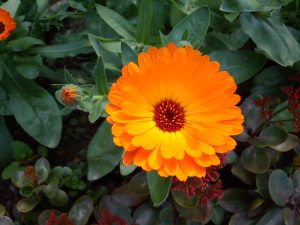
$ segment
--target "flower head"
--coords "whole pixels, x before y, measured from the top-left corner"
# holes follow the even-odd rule
[[[208,55],[201,55],[199,51],[189,46],[178,48],[172,43],[167,46],[159,49],[153,47],[149,49],[147,53],[140,53],[138,59],[138,65],[131,62],[122,68],[122,76],[112,86],[108,96],[110,102],[105,109],[109,113],[108,122],[113,123],[112,130],[115,145],[124,147],[125,151],[123,159],[124,164],[128,165],[133,163],[147,171],[156,170],[160,176],[175,176],[181,181],[193,176],[203,177],[207,167],[220,164],[220,160],[216,153],[225,153],[235,148],[237,142],[230,136],[242,133],[243,116],[240,109],[236,105],[240,100],[240,96],[234,94],[237,86],[227,71],[220,71],[220,66],[218,62],[211,62]]]
[[[68,84],[69,85],[65,85],[62,89],[58,91],[58,98],[62,104],[69,106],[77,105],[75,104],[80,100],[81,96],[80,91],[81,93],[80,88],[74,85]]]
[[[12,17],[11,19],[10,13],[5,10],[0,8],[0,40],[4,40],[5,39],[9,36],[11,31],[12,31],[16,28],[16,24]]]

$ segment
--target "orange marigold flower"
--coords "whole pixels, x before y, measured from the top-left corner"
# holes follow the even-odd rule
[[[237,87],[231,75],[225,71],[220,71],[220,63],[210,61],[209,56],[201,54],[198,50],[194,50],[191,46],[177,47],[173,42],[159,49],[153,47],[149,49],[147,53],[141,53],[138,57],[138,65],[131,62],[122,68],[122,75],[112,87],[108,95],[109,103],[105,109],[109,115],[108,122],[113,124],[112,129],[115,144],[124,147],[125,151],[123,161],[125,165],[134,164],[141,167],[147,171],[156,170],[160,176],[175,176],[180,180],[185,180],[189,177],[205,177],[207,167],[220,164],[220,160],[216,153],[225,153],[235,148],[237,142],[230,136],[240,134],[243,129],[242,124],[244,119],[240,109],[236,105],[240,100],[240,96],[235,94]]]
[[[62,104],[70,106],[74,105],[80,98],[80,88],[74,85],[65,85],[59,92],[59,100],[60,100]]]
[[[9,36],[11,31],[12,31],[16,28],[16,24],[12,17],[11,18],[10,13],[5,10],[0,8],[0,40],[4,40],[5,39]]]

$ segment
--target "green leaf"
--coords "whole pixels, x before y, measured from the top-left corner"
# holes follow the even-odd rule
[[[11,41],[5,46],[5,49],[9,51],[14,51],[18,52],[26,50],[31,47],[37,45],[44,45],[44,42],[42,40],[31,37],[21,37],[21,38]]]
[[[137,60],[137,55],[126,43],[122,42],[121,45],[121,53],[122,61],[123,65],[127,65],[130,61],[131,62],[137,63],[138,59]]]
[[[98,94],[103,95],[107,95],[108,91],[107,79],[103,62],[102,57],[98,57],[96,65],[94,70],[94,74],[96,85],[96,89],[97,87]]]
[[[24,187],[22,187],[19,191],[20,195],[24,197],[31,197],[38,192],[35,188],[28,186]]]
[[[18,170],[20,169],[20,165],[19,162],[13,161],[11,164],[4,168],[4,169],[1,174],[1,178],[4,180],[10,179],[13,174]]]
[[[36,0],[36,3],[38,7],[37,13],[40,14],[47,8],[49,1],[50,0]]]
[[[219,201],[220,206],[224,208],[226,210],[233,213],[238,212],[246,212],[248,209],[251,203],[254,199],[254,198],[253,194],[245,190],[240,189],[236,188],[231,188],[226,190],[225,190]]]
[[[15,17],[17,11],[21,3],[21,1],[19,0],[9,0],[7,1],[1,5],[1,9],[2,8],[9,12],[12,17]]]
[[[270,11],[272,10],[280,7],[286,5],[292,1],[293,0],[253,0],[249,1],[239,0],[223,0],[220,10],[224,11],[225,12],[243,12],[262,11]]]
[[[178,205],[182,207],[187,208],[195,207],[199,205],[200,196],[199,195],[193,196],[187,196],[186,193],[185,193],[181,191],[172,191],[173,202],[176,202]]]
[[[35,54],[39,54],[44,57],[47,58],[54,59],[58,58],[71,57],[77,56],[79,54],[87,54],[93,52],[93,50],[88,40],[80,40],[80,41],[72,42],[64,44],[51,45],[47,46],[33,48],[30,52],[30,53]]]
[[[148,185],[150,192],[151,199],[153,203],[156,207],[162,204],[167,198],[168,197],[171,184],[172,180],[172,177],[169,177],[165,178],[158,175],[156,171],[152,171],[152,172],[147,173],[147,179]]]
[[[161,32],[159,32],[162,45],[165,46],[170,42],[167,37],[168,36],[166,36]]]
[[[90,122],[93,123],[97,121],[102,114],[102,103],[103,105],[102,99],[101,99],[94,101],[92,104],[91,110],[89,111],[89,115],[88,117]]]
[[[9,68],[5,66],[6,73],[9,75],[10,79],[3,80],[9,94],[10,100],[10,107],[17,121],[26,132],[42,144],[50,148],[56,147],[60,139],[62,127],[62,121],[58,106],[54,99],[46,90],[39,86],[33,81],[25,79],[17,75],[14,75],[14,71],[11,71],[12,67]]]
[[[255,220],[251,220],[248,216],[247,213],[235,213],[230,219],[229,224],[227,225],[254,225],[256,221]]]
[[[266,172],[270,166],[270,161],[268,153],[263,149],[261,148],[257,148],[253,146],[250,146],[243,151],[241,157],[241,161],[246,169],[256,174],[260,174]]]
[[[45,195],[49,198],[51,198],[55,197],[56,194],[58,190],[58,181],[56,180],[54,180],[50,182],[42,189],[44,190],[42,190]]]
[[[120,171],[121,175],[126,176],[132,173],[136,168],[136,166],[132,164],[128,166],[125,166],[122,161],[120,164]]]
[[[272,125],[264,129],[254,141],[254,145],[258,147],[264,147],[278,145],[284,142],[287,138],[287,133],[282,129],[276,126],[272,126]]]
[[[56,193],[56,195],[51,198],[49,198],[50,203],[55,207],[62,207],[66,205],[68,203],[69,199],[69,198],[66,192],[62,190],[58,189]]]
[[[139,205],[143,202],[149,197],[149,193],[147,191],[143,193],[138,193],[131,189],[131,187],[128,183],[117,188],[113,191],[112,197],[113,201],[114,201],[119,204],[130,207],[138,206]]]
[[[69,218],[73,221],[74,225],[83,225],[87,224],[88,221],[90,216],[92,213],[94,208],[93,205],[93,200],[88,196],[82,196],[75,202],[71,209],[69,213]]]
[[[270,146],[271,148],[276,150],[277,151],[282,152],[286,152],[291,150],[296,147],[299,143],[300,140],[299,140],[298,136],[292,134],[288,134],[288,135],[285,141],[277,145],[272,145]]]
[[[145,203],[141,205],[135,210],[133,217],[134,224],[152,225],[157,224],[158,220],[158,210],[152,207],[153,206],[149,203]]]
[[[220,32],[216,32],[210,33],[214,36],[221,42],[226,46],[227,46],[229,50],[237,50],[245,45],[249,38],[241,29],[239,29],[229,34],[225,34]]]
[[[248,51],[234,51],[223,50],[219,51],[215,51],[210,54],[212,61],[218,61],[221,65],[221,69],[224,70],[228,71],[233,77],[236,83],[239,84],[248,80],[251,78],[260,71],[264,64],[266,60],[264,56],[260,54],[254,52]]]
[[[242,181],[247,184],[250,185],[252,184],[255,177],[255,174],[251,173],[250,171],[245,168],[241,161],[242,160],[237,160],[233,165],[231,171],[232,174],[236,176]]]
[[[173,204],[178,212],[179,212],[180,216],[190,221],[198,222],[202,224],[204,224],[208,223],[209,220],[211,220],[213,211],[213,207],[211,202],[205,205],[200,205],[196,207],[186,208],[182,207],[175,202]]]
[[[255,76],[253,80],[254,84],[259,85],[271,86],[276,85],[281,85],[283,81],[285,81],[288,76],[288,75],[290,72],[290,70],[286,68],[279,66],[274,66],[266,68],[265,69]]]
[[[134,28],[126,19],[119,14],[113,10],[103,6],[96,4],[96,8],[98,13],[103,20],[117,33],[123,37],[127,39],[129,39],[134,40],[135,29]]]
[[[251,220],[248,216],[247,213],[235,213],[230,219],[229,224],[227,225],[242,225],[240,224],[247,225],[253,225],[257,222],[255,220]]]
[[[196,10],[182,19],[172,30],[168,35],[167,38],[169,41],[177,43],[178,42],[186,39],[182,39],[185,32],[187,32],[188,37],[187,37],[186,41],[188,41],[192,44],[194,48],[198,48],[201,44],[206,34],[210,21],[210,15],[208,7],[204,6]]]
[[[121,148],[115,146],[112,140],[113,138],[111,132],[111,126],[107,122],[103,122],[89,144],[87,156],[88,162],[88,180],[93,181],[99,179],[113,170],[120,161],[123,152]]]
[[[16,55],[14,58],[15,66],[16,70],[25,78],[30,79],[34,79],[39,75],[40,69],[43,63],[42,61],[42,57],[40,56],[27,56],[21,57]]]
[[[101,49],[101,47],[99,43],[97,38],[90,34],[88,34],[88,37],[89,41],[95,52],[98,57],[102,56]]]
[[[285,205],[288,201],[290,197],[293,193],[293,189],[294,189],[292,180],[287,175],[284,171],[283,171],[279,169],[273,171],[269,179],[268,185],[270,194],[273,201],[279,206],[285,206]]]
[[[34,167],[37,177],[39,185],[47,180],[50,173],[50,165],[47,159],[43,158],[39,158],[35,163]]]
[[[31,211],[35,208],[38,203],[38,199],[34,197],[30,197],[32,198],[25,198],[17,202],[17,203],[16,207],[19,212],[26,213]]]
[[[76,80],[70,71],[65,68],[64,69],[64,77],[65,83],[70,84],[78,85],[77,81]]]
[[[300,60],[300,45],[292,34],[287,27],[283,24],[281,20],[274,15],[270,18],[266,20],[261,19],[256,17],[249,13],[243,13],[240,18],[241,25],[244,32],[249,35],[252,40],[254,41],[258,48],[264,52],[267,57],[273,60],[279,64],[283,66],[292,66],[296,62]],[[273,47],[276,46],[276,48]]]
[[[270,170],[262,174],[258,174],[256,177],[256,186],[258,191],[260,195],[266,199],[269,199],[270,197],[270,195],[268,185],[270,176],[272,171]]]
[[[0,117],[0,171],[11,162],[13,158],[12,145],[12,138],[9,132],[6,127],[5,121],[3,117]]]
[[[213,210],[212,221],[215,225],[221,225],[224,219],[224,213],[225,213],[223,209],[219,206],[217,206],[219,205],[215,206]]]
[[[18,161],[23,160],[30,155],[34,153],[33,152],[31,148],[25,143],[20,141],[14,141],[12,144],[12,149],[14,154],[14,158]]]
[[[27,186],[32,187],[32,182],[24,176],[24,171],[20,169],[19,169],[15,171],[14,171],[12,175],[11,176],[11,181],[16,187],[21,188],[25,187]]]
[[[283,221],[283,214],[282,209],[276,208],[274,208],[270,210],[255,224],[258,225],[280,225],[284,224]]]
[[[141,0],[139,4],[139,7],[137,21],[136,40],[142,43],[147,44],[150,42],[151,36],[151,30],[152,20],[153,8],[152,10],[153,5],[153,1],[151,0]]]

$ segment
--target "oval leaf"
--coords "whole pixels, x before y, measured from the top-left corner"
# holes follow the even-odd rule
[[[41,158],[37,160],[34,166],[37,177],[39,184],[46,181],[50,172],[50,165],[47,159],[43,158]]]
[[[226,190],[225,190],[219,202],[220,205],[226,210],[230,212],[244,212],[248,210],[248,208],[253,200],[254,200],[254,195],[249,192],[241,189],[235,188],[231,188]]]
[[[16,206],[17,210],[23,213],[29,212],[35,208],[38,203],[38,200],[34,197],[30,198],[25,198],[19,201],[18,201]]]
[[[74,225],[84,225],[88,222],[89,218],[93,211],[93,200],[88,196],[82,196],[75,202],[69,213],[69,217],[74,223]]]
[[[50,203],[54,206],[57,207],[62,207],[66,205],[68,203],[69,199],[69,198],[66,192],[62,190],[58,189],[55,196],[51,198],[49,198]]]
[[[264,147],[278,145],[282,143],[286,140],[287,136],[287,133],[282,129],[278,127],[274,126],[270,126],[266,128],[259,134],[259,137],[254,140],[254,145],[258,147]]]
[[[169,177],[165,178],[159,176],[156,171],[152,171],[152,172],[147,173],[147,180],[151,198],[154,205],[154,206],[158,206],[162,204],[166,199],[168,196],[171,184],[172,178],[173,177]]]
[[[254,173],[259,174],[263,173],[267,171],[270,165],[270,161],[268,153],[263,149],[251,146],[243,151],[241,157],[241,161],[246,169]]]
[[[290,197],[293,193],[293,189],[294,189],[292,180],[290,179],[284,171],[278,169],[278,170],[273,171],[269,179],[268,185],[270,194],[273,201],[279,206],[285,206],[285,205],[288,201]]]
[[[275,208],[269,211],[260,219],[256,225],[280,225],[284,224],[283,221],[283,213],[281,209]]]
[[[299,139],[298,136],[292,134],[288,134],[287,139],[283,142],[277,145],[272,145],[270,146],[271,148],[276,150],[280,152],[286,152],[291,150],[296,147],[299,143]]]

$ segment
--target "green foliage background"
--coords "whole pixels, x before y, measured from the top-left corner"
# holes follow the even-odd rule
[[[203,224],[256,225],[300,225],[300,157],[299,132],[296,127],[299,122],[300,96],[296,89],[300,87],[300,0],[294,0],[122,0],[71,0],[67,1],[33,0],[0,0],[1,7],[9,11],[17,23],[17,28],[8,39],[0,41],[0,150],[1,188],[8,188],[12,183],[19,198],[13,203],[18,213],[13,212],[0,197],[0,224],[35,224],[44,224],[51,210],[67,211],[71,220],[77,225],[91,224],[101,217],[101,210],[108,208],[112,213],[125,219],[128,224],[151,225],[198,225]],[[131,61],[136,62],[138,53],[145,51],[151,46],[163,46],[173,41],[179,46],[190,45],[220,62],[222,70],[228,70],[239,86],[238,92],[242,95],[241,108],[245,116],[244,133],[236,137],[239,142],[236,151],[229,154],[222,178],[225,191],[221,197],[206,205],[191,204],[190,199],[183,198],[170,191],[172,178],[163,179],[154,172],[146,174],[133,166],[127,167],[120,162],[123,151],[113,144],[109,125],[102,119],[106,117],[104,108],[107,103],[107,94],[110,86],[120,76],[122,66]],[[70,117],[75,110],[84,111],[90,123],[100,125],[88,144],[79,163],[71,160],[65,165],[61,165],[48,155],[57,149],[61,140],[65,118]],[[59,97],[60,89],[67,84],[75,85],[81,93],[81,99],[74,105],[62,105]],[[17,140],[11,133],[12,129],[21,129],[30,136],[28,142]],[[26,166],[31,165],[37,176],[35,184],[24,175]],[[290,96],[283,90],[289,86]],[[9,125],[13,117],[17,125]],[[29,163],[23,162],[33,157],[37,157]],[[82,136],[75,124],[75,133]],[[268,117],[263,116],[267,109]]]

